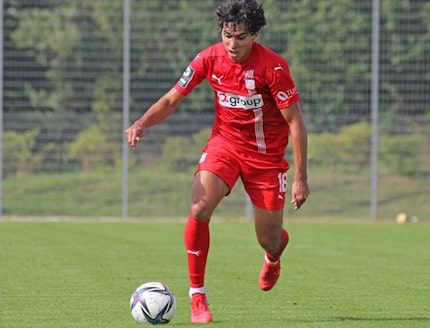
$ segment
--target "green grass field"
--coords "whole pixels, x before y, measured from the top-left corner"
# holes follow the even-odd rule
[[[291,243],[284,254],[282,274],[277,286],[270,292],[263,293],[258,289],[257,280],[264,252],[256,244],[252,222],[222,222],[215,220],[211,224],[211,249],[208,263],[206,287],[210,298],[214,321],[210,326],[220,327],[430,327],[430,225],[422,223],[401,225],[377,223],[318,223],[286,222],[291,236]],[[133,289],[145,281],[158,280],[170,285],[176,296],[178,305],[176,316],[168,326],[191,327],[189,313],[186,266],[182,240],[183,222],[18,222],[2,221],[0,227],[0,328],[41,327],[45,328],[76,327],[140,327],[132,319],[129,309],[129,299]]]

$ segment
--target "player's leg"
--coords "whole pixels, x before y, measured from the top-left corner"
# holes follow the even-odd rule
[[[191,292],[204,286],[204,277],[206,261],[210,243],[209,224],[211,216],[214,210],[223,197],[229,192],[229,187],[218,176],[211,172],[203,170],[196,173],[193,184],[192,191],[192,200],[190,206],[189,216],[185,228],[184,238],[187,255]]]
[[[262,248],[269,254],[276,254],[278,249],[281,244],[283,227],[282,226],[283,219],[282,218],[283,214],[283,210],[275,211],[271,211],[254,206],[255,228],[257,240]]]
[[[210,219],[214,210],[223,197],[227,195],[233,187],[239,176],[240,170],[240,163],[234,151],[229,148],[229,144],[224,141],[220,138],[215,137],[210,139],[203,152],[198,164],[192,188],[192,199],[189,212],[189,216],[185,227],[184,238],[187,255],[190,287],[192,322],[201,323],[205,323],[212,320],[212,316],[208,308],[205,287],[204,283],[206,262],[208,254],[210,237],[209,230],[209,225]]]
[[[208,308],[207,299],[204,284],[205,268],[210,244],[209,223],[212,214],[214,210],[223,197],[229,192],[229,188],[223,180],[210,171],[203,170],[196,173],[193,184],[192,193],[192,198],[188,220],[185,226],[184,235],[185,246],[187,254],[188,269],[190,284],[191,310],[192,322],[197,323],[206,323],[212,321],[212,316]]]
[[[259,208],[254,206],[255,220],[255,227],[257,239],[262,248],[265,250],[265,255],[262,268],[259,277],[259,286],[263,291],[267,291],[273,288],[279,278],[280,272],[280,258],[289,241],[289,236],[286,230],[282,226],[282,221],[283,210],[271,211]]]
[[[279,278],[280,272],[280,258],[288,242],[289,238],[287,231],[283,227],[283,210],[285,202],[285,194],[287,187],[287,173],[288,165],[284,159],[280,159],[276,169],[271,162],[265,162],[264,159],[249,164],[245,161],[242,178],[246,190],[251,199],[253,205],[255,221],[255,229],[258,242],[265,251],[265,256],[263,266],[259,276],[259,285],[262,290],[267,291],[273,288]]]

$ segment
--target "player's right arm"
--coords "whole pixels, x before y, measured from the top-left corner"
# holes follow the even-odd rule
[[[173,87],[172,89],[165,94],[147,110],[143,116],[136,121],[128,128],[124,132],[129,144],[132,149],[135,149],[137,143],[144,135],[146,129],[150,127],[160,123],[166,119],[173,112],[186,96],[185,96],[180,93]]]

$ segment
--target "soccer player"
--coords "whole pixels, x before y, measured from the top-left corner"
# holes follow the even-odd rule
[[[253,204],[255,230],[257,240],[265,252],[262,269],[259,275],[259,286],[264,292],[272,289],[280,276],[280,258],[289,240],[287,230],[283,228],[283,211],[287,186],[287,172],[289,165],[284,156],[290,136],[293,149],[294,173],[291,189],[291,203],[295,210],[300,208],[310,194],[307,179],[307,133],[299,102],[299,95],[285,59],[256,41],[260,31],[266,22],[262,5],[253,0],[227,0],[217,8],[216,13],[219,28],[221,32],[221,42],[202,50],[190,63],[177,83],[147,110],[145,114],[124,132],[131,148],[135,149],[137,143],[143,136],[146,129],[165,120],[192,90],[206,78],[213,88],[215,117],[211,135],[203,151],[195,172],[188,218],[184,231],[184,241],[187,254],[191,304],[191,322],[196,323],[207,323],[213,320],[208,306],[204,282],[206,262],[210,243],[209,224],[213,211],[221,200],[229,194],[239,177]]]

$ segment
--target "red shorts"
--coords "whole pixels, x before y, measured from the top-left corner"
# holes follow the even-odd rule
[[[253,152],[250,154],[244,151],[236,149],[221,138],[216,137],[209,140],[204,149],[198,165],[196,171],[205,170],[212,172],[221,178],[229,187],[231,191],[240,176],[243,183],[244,187],[252,202],[256,206],[267,210],[276,211],[283,209],[285,202],[285,193],[287,189],[287,172],[289,165],[287,161],[282,157],[272,157],[266,154],[261,154]]]

